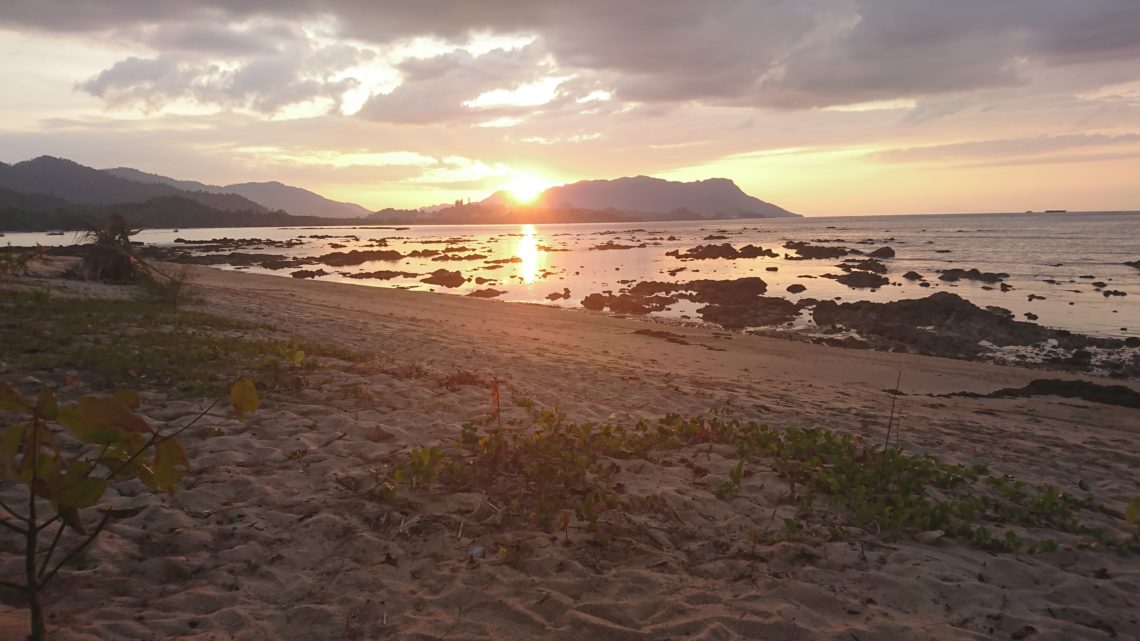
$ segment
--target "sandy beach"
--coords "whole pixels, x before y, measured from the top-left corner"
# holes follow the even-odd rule
[[[982,398],[938,395],[1022,387],[1033,380],[1074,375],[904,354],[848,350],[689,326],[653,324],[583,311],[193,268],[203,312],[272,325],[301,339],[335,344],[369,354],[361,365],[323,367],[308,375],[308,387],[292,397],[268,395],[260,411],[243,424],[222,412],[210,420],[222,436],[195,426],[184,438],[193,466],[175,496],[111,496],[115,504],[146,507],[140,515],[114,524],[50,589],[52,639],[240,639],[598,639],[1140,639],[1140,562],[1108,551],[1062,549],[1038,554],[985,552],[946,538],[931,544],[868,532],[837,542],[810,535],[757,544],[748,533],[775,533],[789,508],[776,500],[776,475],[757,469],[727,501],[713,491],[736,461],[734,453],[713,447],[681,450],[651,461],[619,460],[628,494],[655,494],[668,508],[645,514],[607,510],[599,532],[574,522],[563,537],[537,528],[495,525],[496,507],[476,492],[407,491],[408,503],[392,506],[366,497],[371,471],[410,447],[455,443],[463,423],[489,414],[491,379],[502,380],[504,421],[527,421],[523,398],[579,421],[627,420],[722,410],[778,428],[815,426],[882,440],[893,398],[902,448],[960,463],[985,463],[995,472],[1093,499],[1119,513],[1140,491],[1140,412],[1133,408],[1056,397]],[[207,402],[172,399],[141,384],[144,416],[173,425]],[[19,596],[6,591],[0,604],[0,639],[22,639],[25,614]],[[33,278],[48,288],[117,296],[115,287]],[[20,565],[9,541],[0,552],[0,570],[10,577]],[[1107,513],[1089,517],[1111,532],[1126,533],[1129,525]],[[1091,381],[1140,389],[1137,383],[1086,378]],[[647,329],[669,332],[674,340],[634,332]],[[57,373],[22,373],[48,380]]]

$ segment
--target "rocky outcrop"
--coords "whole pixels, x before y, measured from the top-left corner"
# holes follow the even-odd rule
[[[428,278],[421,279],[421,282],[429,284],[438,285],[450,288],[458,287],[464,284],[466,280],[459,271],[451,271],[444,269],[440,269],[431,273]]]
[[[896,254],[892,247],[885,246],[866,254],[872,258],[894,258]]]
[[[407,272],[386,270],[378,270],[370,272],[346,273],[342,272],[342,275],[354,279],[366,279],[389,280],[399,277],[406,278],[414,278],[421,274]]]
[[[845,271],[850,272],[854,270],[859,270],[866,271],[878,274],[885,274],[888,270],[884,264],[874,259],[867,259],[863,260],[848,260],[838,266]]]
[[[728,243],[716,245],[700,245],[684,251],[674,250],[666,253],[667,256],[675,257],[681,260],[734,259],[748,259],[762,257],[770,257],[775,258],[780,256],[771,250],[749,244],[737,249]]]
[[[961,357],[977,355],[987,350],[978,343],[984,340],[999,346],[1036,344],[1054,336],[1055,332],[1034,324],[1017,321],[980,308],[953,293],[939,292],[925,298],[882,303],[864,301],[838,304],[833,301],[820,301],[813,310],[813,318],[818,326],[840,326],[856,330],[866,337],[876,337],[888,347],[905,347],[924,354]]]
[[[954,268],[946,270],[939,270],[940,275],[938,279],[949,282],[955,282],[962,279],[973,280],[988,283],[999,283],[1010,276],[1006,273],[1000,273],[982,272],[975,268],[967,269]]]
[[[466,295],[470,297],[483,298],[493,298],[508,293],[505,291],[498,290],[491,288],[487,288],[485,289],[474,290]]]
[[[788,258],[792,260],[823,259],[839,258],[851,254],[859,254],[863,253],[857,250],[839,247],[812,245],[810,243],[797,241],[789,241],[784,244],[785,249],[795,250],[798,256]]]
[[[842,275],[824,275],[852,288],[877,288],[885,285],[890,282],[888,278],[871,272],[863,271],[853,271]]]
[[[404,255],[398,251],[392,250],[352,250],[348,252],[334,252],[322,255],[315,260],[317,262],[336,267],[353,266],[372,261],[397,261],[403,259]]]

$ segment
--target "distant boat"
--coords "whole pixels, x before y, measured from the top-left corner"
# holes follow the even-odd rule
[[[1052,209],[1048,210],[1045,210],[1044,213],[1067,213],[1067,210],[1061,209]]]

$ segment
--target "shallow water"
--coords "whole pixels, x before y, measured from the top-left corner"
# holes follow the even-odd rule
[[[994,305],[1008,309],[1023,321],[1025,312],[1038,315],[1038,324],[1101,336],[1140,336],[1140,271],[1122,263],[1140,259],[1140,212],[1127,213],[991,214],[811,218],[614,224],[444,226],[419,226],[408,228],[233,228],[142,231],[135,239],[149,245],[171,245],[175,239],[258,238],[281,241],[300,237],[305,242],[292,248],[241,248],[235,251],[313,257],[335,251],[377,249],[369,241],[387,238],[387,249],[402,252],[462,245],[470,249],[452,255],[482,254],[487,258],[445,261],[422,258],[370,262],[343,268],[315,265],[301,267],[331,272],[320,278],[367,286],[395,287],[463,294],[488,287],[506,292],[495,300],[541,303],[577,308],[588,293],[618,290],[641,280],[680,281],[758,276],[768,283],[768,295],[798,298],[883,301],[923,297],[937,291],[952,291],[981,306]],[[835,267],[842,259],[787,260],[784,241],[820,241],[868,252],[887,244],[895,250],[896,258],[884,260],[892,283],[877,290],[853,289],[821,275],[844,273]],[[669,251],[729,242],[738,248],[749,243],[774,250],[781,258],[683,260],[665,255]],[[988,290],[974,281],[943,282],[935,270],[954,267],[1006,273],[1013,291]],[[75,242],[75,235],[8,234],[0,242],[16,245],[63,245]],[[458,270],[470,280],[458,288],[425,285],[420,280],[436,269]],[[344,274],[377,270],[415,272],[418,277],[386,280],[352,279]],[[656,316],[696,318],[695,305],[683,301]],[[1106,290],[1124,291],[1127,295],[1106,297],[1090,284],[1095,281],[1107,282]],[[925,276],[930,288],[901,277],[911,269]],[[289,276],[294,269],[272,271],[252,266],[241,270]],[[629,249],[592,249],[607,242],[636,246]],[[546,295],[570,289],[570,299],[550,301]],[[795,282],[808,288],[801,294],[789,294],[784,289]],[[516,258],[521,261],[496,267],[486,261]],[[339,236],[320,240],[311,235]],[[1028,295],[1045,296],[1029,302]],[[477,285],[476,276],[489,280]]]

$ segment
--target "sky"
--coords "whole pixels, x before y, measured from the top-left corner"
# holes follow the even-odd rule
[[[421,207],[462,198],[479,199],[500,188],[647,174],[676,181],[728,177],[750,194],[804,215],[890,214],[983,211],[1140,210],[1140,0],[583,0],[555,2],[536,0],[5,0],[0,5],[0,161],[11,163],[47,154],[101,168],[121,166],[212,184],[276,180],[376,209]]]

